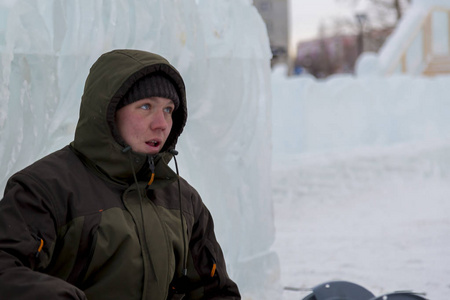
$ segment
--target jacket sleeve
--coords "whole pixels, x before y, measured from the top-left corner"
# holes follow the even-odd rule
[[[52,208],[51,201],[45,195],[44,188],[31,178],[23,174],[17,174],[8,181],[3,200],[0,201],[0,293],[2,299],[21,300],[39,299],[60,300],[70,299],[85,300],[86,298],[83,292],[74,286],[61,279],[45,274],[45,268],[50,261],[56,238],[56,218]]]
[[[197,198],[194,202],[194,223],[192,228],[192,232],[189,244],[188,273],[195,273],[201,286],[197,288],[195,283],[187,287],[186,299],[212,299],[217,300],[221,299],[225,300],[237,300],[241,298],[237,285],[229,277],[227,273],[225,259],[221,248],[215,237],[213,219],[208,209],[203,203],[197,194]]]

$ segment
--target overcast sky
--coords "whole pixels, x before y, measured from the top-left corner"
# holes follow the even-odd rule
[[[356,8],[343,1],[335,0],[289,0],[290,2],[291,14],[290,18],[291,27],[290,25],[291,42],[295,45],[300,41],[309,40],[313,38],[317,35],[320,22],[330,17],[347,16],[352,19]],[[360,3],[358,7],[359,10],[364,3]]]

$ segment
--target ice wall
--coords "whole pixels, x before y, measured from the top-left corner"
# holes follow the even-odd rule
[[[344,152],[349,149],[388,146],[417,142],[438,140],[450,138],[450,120],[447,115],[450,110],[450,102],[447,96],[450,76],[442,76],[430,78],[406,76],[372,77],[336,76],[323,81],[319,81],[308,77],[286,78],[274,72],[273,77],[273,151],[276,158],[285,154],[337,152]]]
[[[245,299],[277,299],[278,263],[277,256],[269,250],[274,234],[270,188],[270,117],[270,50],[267,34],[262,20],[249,0],[224,1],[188,0],[150,0],[144,1],[122,0],[102,1],[80,0],[69,1],[55,0],[11,0],[0,2],[0,159],[3,171],[0,180],[2,189],[8,176],[44,155],[65,145],[72,140],[84,82],[91,64],[104,52],[117,48],[134,48],[156,52],[168,58],[179,70],[186,81],[189,112],[188,124],[178,143],[180,171],[198,190],[211,210],[215,220],[218,239],[222,243],[229,267],[229,273],[238,282]]]

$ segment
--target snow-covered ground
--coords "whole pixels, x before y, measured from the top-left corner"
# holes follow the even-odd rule
[[[273,248],[279,255],[281,267],[281,282],[284,287],[299,289],[300,291],[284,290],[283,300],[301,299],[310,293],[309,288],[331,280],[345,280],[361,285],[377,296],[399,290],[409,290],[426,293],[427,299],[444,300],[450,298],[450,184],[450,140],[438,140],[419,143],[411,143],[387,147],[361,149],[342,152],[297,155],[274,158],[272,175],[275,212],[276,238]]]
[[[272,130],[273,152],[271,177],[276,233],[272,249],[278,254],[280,262],[281,283],[284,287],[283,300],[301,299],[311,293],[310,288],[329,281],[342,280],[359,284],[377,296],[400,290],[409,290],[425,294],[429,300],[450,300],[450,99],[448,95],[450,76],[423,77],[418,74],[396,74],[386,77],[386,68],[393,65],[405,40],[413,38],[410,34],[434,5],[449,9],[449,0],[414,0],[412,8],[377,55],[373,54],[359,60],[356,76],[337,75],[323,81],[307,77],[283,77],[283,67],[275,68],[272,74]],[[439,12],[433,22],[433,35],[442,43],[448,40],[448,18],[439,18],[445,13]],[[433,49],[439,49],[439,44],[433,43]],[[414,52],[419,61],[421,56]]]

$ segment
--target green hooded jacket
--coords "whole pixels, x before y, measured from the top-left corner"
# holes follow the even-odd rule
[[[183,129],[187,118],[186,96],[183,80],[175,68],[161,56],[139,50],[115,50],[101,56],[91,68],[84,89],[74,141],[69,145],[43,158],[15,174],[8,180],[3,199],[0,204],[0,298],[9,300],[20,299],[82,299],[97,300],[104,299],[139,300],[189,299],[240,299],[238,288],[228,276],[222,251],[215,238],[213,220],[196,190],[174,172],[167,164],[173,155],[177,140]],[[172,80],[180,97],[180,105],[174,112],[172,129],[162,151],[153,157],[133,152],[118,135],[114,120],[115,110],[119,101],[137,80],[153,72],[162,72]],[[152,172],[150,164],[154,164],[155,181],[148,185]]]

